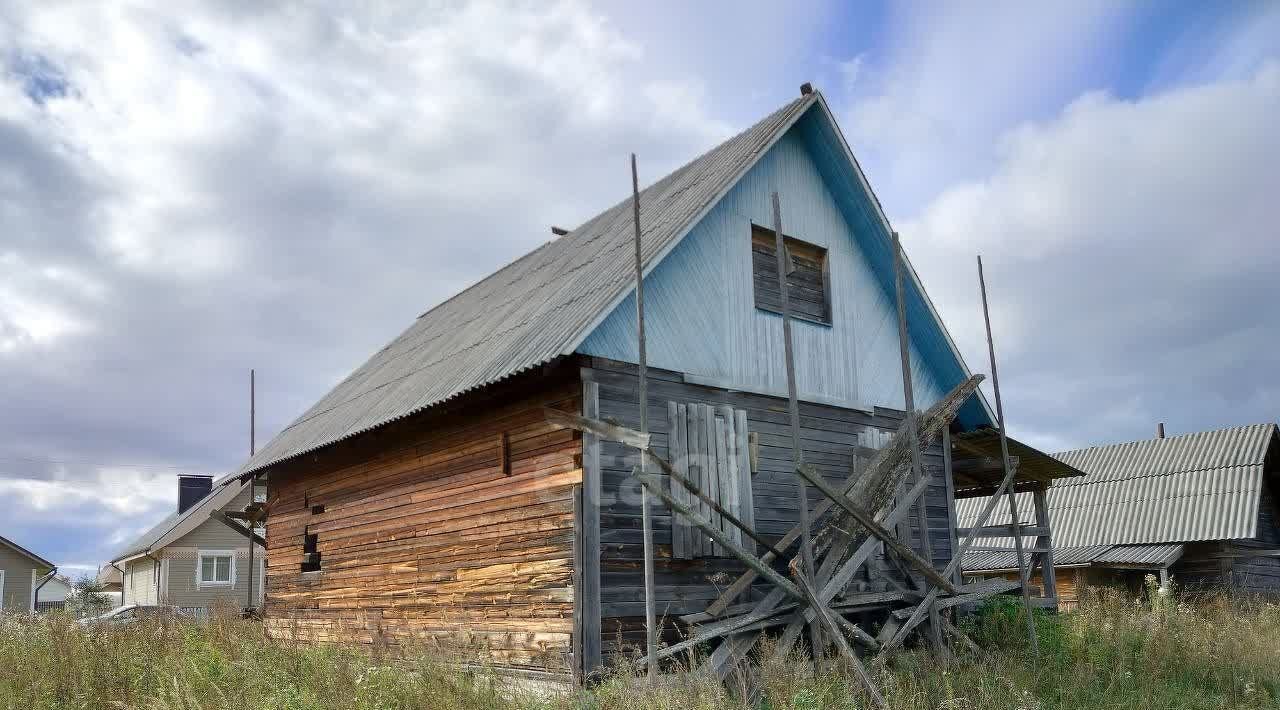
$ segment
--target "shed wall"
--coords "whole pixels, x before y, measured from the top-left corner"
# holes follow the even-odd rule
[[[679,373],[651,369],[648,387],[649,424],[656,453],[667,455],[667,401],[727,404],[747,412],[749,430],[760,436],[759,471],[753,478],[756,528],[770,538],[779,538],[799,521],[786,400],[687,383]],[[638,484],[630,475],[637,461],[635,450],[612,442],[601,443],[601,595],[603,647],[606,654],[618,650],[618,645],[643,645],[643,554]],[[745,568],[734,558],[671,560],[671,515],[660,502],[653,506],[654,541],[657,547],[655,573],[658,617],[667,619],[666,632],[673,637],[677,634],[670,617],[701,611]],[[858,433],[869,427],[894,432],[901,421],[901,412],[878,409],[873,413],[801,402],[802,444],[805,461],[816,466],[834,486],[844,481],[850,471],[852,449]],[[599,384],[600,416],[631,427],[639,426],[634,366],[595,358],[582,377]],[[940,570],[948,564],[952,553],[946,481],[940,478],[926,495],[934,562]],[[902,578],[880,558],[873,560],[871,577],[854,578],[855,591],[884,591],[887,577]],[[941,444],[934,444],[924,453],[924,466],[937,472],[942,468]],[[912,546],[920,551],[919,529],[912,525]],[[821,493],[810,487],[810,508],[821,500]],[[768,588],[755,589],[752,596],[764,596]]]
[[[581,478],[581,437],[575,432],[552,428],[541,411],[547,405],[578,412],[581,392],[575,369],[537,373],[424,415],[406,419],[270,471],[266,626],[272,637],[392,645],[430,638],[501,666],[567,672],[572,632],[574,500]],[[316,534],[321,571],[302,572],[305,533]]]

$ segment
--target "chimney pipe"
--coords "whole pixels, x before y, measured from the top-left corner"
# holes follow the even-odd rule
[[[213,476],[180,475],[178,479],[178,514],[185,512],[209,494],[212,488]]]
[[[1164,439],[1165,437],[1164,422],[1157,423],[1157,439]]]

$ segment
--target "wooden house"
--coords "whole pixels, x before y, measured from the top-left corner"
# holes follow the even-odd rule
[[[506,668],[589,672],[643,635],[642,530],[635,450],[549,424],[544,407],[638,426],[633,204],[630,197],[429,310],[260,450],[239,472],[244,478],[269,474],[266,624],[274,637],[390,644],[428,639],[477,647]],[[903,419],[904,399],[890,227],[820,93],[806,94],[640,192],[649,381],[646,405],[655,450],[698,471],[717,499],[765,536],[778,537],[796,523],[799,510],[792,456],[776,255],[771,238],[771,193],[780,192],[786,239],[803,459],[833,481],[847,477],[857,452],[881,447]],[[743,565],[658,503],[654,508],[656,610],[670,638],[678,616],[702,612]],[[952,477],[952,449],[939,440],[924,452],[925,466],[943,473],[925,495],[929,535],[909,525],[905,534],[943,570],[955,549],[954,500],[958,488],[980,494],[1002,478],[982,458],[1000,455],[996,438],[975,439],[977,458],[961,451]],[[905,306],[916,404],[924,409],[968,378],[969,371],[908,262]],[[991,409],[976,395],[963,404],[953,426],[958,433],[992,425]],[[1042,454],[1043,467],[1025,466],[1018,485],[1039,485],[1074,471]],[[861,591],[883,589],[898,571],[885,562],[850,585]]]
[[[1053,456],[1085,473],[1085,477],[1056,481],[1047,492],[1055,544],[1051,554],[1061,609],[1073,609],[1083,586],[1121,586],[1138,593],[1149,574],[1163,584],[1171,580],[1184,590],[1222,590],[1280,595],[1280,530],[1275,492],[1280,484],[1280,437],[1273,422],[1164,438],[1162,425],[1158,438],[1063,452]],[[977,576],[1011,576],[1016,566],[1011,549],[1009,538],[984,540],[992,549],[967,554],[962,564],[966,574]],[[959,505],[961,522],[975,515],[982,500],[972,499]],[[1007,505],[998,505],[995,521],[1006,524],[1010,519]],[[1030,525],[1031,521],[1024,512],[1019,516]]]

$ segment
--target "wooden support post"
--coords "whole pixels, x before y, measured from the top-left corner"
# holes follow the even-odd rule
[[[954,556],[958,546],[957,530],[958,524],[952,461],[952,448],[950,430],[949,426],[943,430],[942,446],[943,450],[943,479],[946,484],[948,512],[948,528],[951,552]],[[952,578],[953,582],[957,584],[962,583],[962,570],[958,568]]]
[[[1034,656],[1038,656],[1038,641],[1030,594],[1027,562],[1023,549],[1016,493],[1011,487],[1007,492],[1015,550],[1018,564],[1030,644]],[[1010,470],[1008,444],[991,327],[987,294],[981,256],[977,256],[977,260],[985,326],[988,346],[994,395],[996,400],[997,415],[1003,465],[1006,471]]]
[[[635,240],[635,261],[638,362],[638,398],[640,431],[642,435],[648,435],[647,406],[647,366],[644,309],[644,289],[638,177],[635,153],[631,157],[631,169],[633,184],[633,209]],[[647,491],[641,490],[643,553],[643,567],[645,599],[646,647],[650,661],[648,668],[648,677],[652,680],[657,677],[658,669],[657,658],[656,598],[654,575],[654,553],[651,506]],[[640,453],[640,477],[645,475],[645,457]]]
[[[783,326],[785,368],[788,386],[788,401],[794,466],[798,469],[803,463],[800,432],[800,419],[789,306],[789,291],[786,276],[788,271],[786,246],[783,233],[779,195],[775,190],[772,194],[772,202],[776,256]],[[804,479],[797,476],[798,513],[800,532],[800,550],[804,573],[811,576],[816,573],[812,544],[807,489]],[[821,633],[817,624],[810,626],[811,650],[816,664],[822,653]]]
[[[581,599],[579,603],[580,614],[575,620],[575,630],[581,638],[582,657],[579,664],[584,681],[589,680],[603,670],[602,645],[601,571],[601,554],[600,521],[602,474],[600,458],[601,448],[601,437],[593,431],[583,430],[582,490],[583,508],[579,556],[575,561],[575,572],[580,578]],[[583,382],[582,419],[593,420],[599,416],[599,384],[595,382]]]
[[[818,600],[827,605],[842,591],[857,572],[878,548],[880,544],[876,536],[868,536],[848,559],[841,562],[833,557],[832,553],[838,553],[841,548],[833,548],[824,562],[824,567],[835,562],[839,564],[818,594]],[[908,516],[912,506],[926,491],[932,480],[932,476],[926,476],[901,498],[890,512],[883,516],[877,516],[876,520],[886,529],[893,527],[898,522]],[[809,618],[812,614],[805,610],[803,618],[795,620],[779,637],[775,651],[775,657],[780,658],[785,656],[790,650],[800,631],[799,623]]]
[[[222,523],[238,533],[248,538],[250,545],[256,544],[265,547],[265,540],[260,536],[253,532],[251,528],[236,522],[230,518],[223,512],[214,510],[209,513],[209,517],[217,521]]]
[[[812,467],[802,466],[796,471],[829,498],[833,500],[872,535],[884,543],[886,547],[906,562],[915,567],[929,580],[951,594],[955,592],[955,587],[928,562],[917,554],[908,546],[897,539],[891,532],[875,521],[873,516],[852,503],[847,496],[830,487]]]
[[[672,464],[649,451],[645,453],[654,460],[672,481],[679,484],[700,499],[705,502],[725,520],[729,521],[732,525],[751,539],[765,547],[769,552],[777,557],[783,557],[784,553],[775,547],[764,537],[755,531],[745,522],[727,510],[695,484],[677,471]]]
[[[961,543],[954,556],[943,573],[943,577],[952,575],[960,568],[964,555],[972,545],[976,532],[985,525],[1000,497],[1011,485],[1016,475],[1017,463],[1015,459],[1000,483],[979,514],[970,532]],[[937,599],[940,589],[936,588],[930,591],[915,613],[904,623],[897,627],[891,637],[885,643],[876,660],[876,664],[881,665],[887,661],[888,654],[897,647],[923,618],[929,605],[933,604]]]
[[[1036,538],[1036,547],[1048,551],[1041,554],[1041,573],[1043,585],[1043,596],[1057,600],[1056,575],[1051,528],[1046,488],[1042,485],[1033,492],[1033,500],[1037,527],[1043,529],[1043,533]]]
[[[851,647],[833,618],[839,616],[832,613],[826,605],[818,600],[818,596],[808,582],[813,577],[812,573],[807,574],[802,570],[795,570],[795,563],[792,562],[793,575],[809,606],[820,623],[826,628],[827,634],[833,641],[843,657],[854,671],[877,707],[887,710],[889,706],[881,693],[872,681],[865,667]]]
[[[900,352],[905,408],[909,412],[915,412],[908,326],[903,285],[903,258],[899,235],[893,232],[895,279]],[[917,519],[923,560],[933,569],[933,555],[928,523],[927,506],[922,500],[918,507]],[[923,474],[920,451],[920,444],[915,418],[909,418],[908,436],[912,446],[912,480],[918,480]],[[931,637],[937,655],[945,660],[946,654],[940,622],[936,610],[929,610]]]
[[[648,474],[639,474],[639,480],[648,491],[660,499],[673,511],[686,517],[716,543],[791,597],[803,601],[804,597],[800,590],[791,582],[767,564],[762,564],[756,556],[748,552],[732,540],[730,536],[719,529],[687,506],[676,500],[662,489],[661,485]],[[656,661],[656,648],[652,655]]]
[[[923,428],[926,432],[947,426],[959,407],[977,388],[983,376],[975,375],[954,388],[948,395],[931,407],[922,418],[925,423]],[[898,458],[898,446],[905,446],[905,442],[896,435],[889,447],[876,451],[876,458],[859,477],[850,476],[841,487],[841,492],[847,494],[861,478],[880,475],[880,469]],[[710,615],[717,616],[736,598],[749,588],[757,575],[749,569],[732,583],[706,610]],[[774,545],[780,549],[785,549],[799,538],[801,528],[796,524]],[[815,517],[823,516],[835,505],[834,501],[825,498],[816,505],[813,512]],[[585,424],[574,421],[565,421],[562,426],[580,427]],[[773,561],[773,555],[766,554],[761,560],[766,563]],[[619,433],[625,436],[629,429]]]

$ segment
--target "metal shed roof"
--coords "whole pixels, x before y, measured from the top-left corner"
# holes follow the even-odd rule
[[[1267,454],[1277,435],[1276,425],[1268,423],[1064,452],[1053,456],[1086,473],[1086,477],[1055,480],[1047,494],[1055,548],[1101,545],[1133,545],[1250,538],[1255,537]],[[957,500],[957,516],[963,526],[972,525],[986,498]],[[1000,501],[987,524],[1007,524],[1010,519],[1006,502]],[[1029,523],[1032,509],[1030,493],[1021,493],[1018,507],[1024,523]]]
[[[1086,566],[1090,565],[1131,567],[1160,569],[1168,566],[1181,557],[1184,546],[1180,544],[1162,544],[1158,545],[1103,545],[1054,548],[1054,566],[1059,567]],[[1016,552],[1012,549],[1003,551],[986,551],[966,553],[961,566],[966,571],[1007,571],[1017,569]]]

